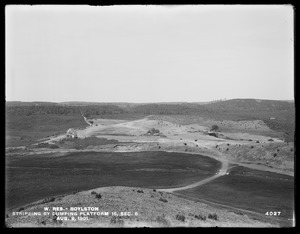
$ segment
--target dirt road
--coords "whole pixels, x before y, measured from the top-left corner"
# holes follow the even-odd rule
[[[218,173],[213,176],[200,181],[186,186],[174,188],[162,189],[158,189],[158,191],[168,192],[172,192],[180,190],[184,190],[200,186],[209,182],[221,176],[225,175],[228,169],[228,161],[223,160],[222,162],[222,166]]]

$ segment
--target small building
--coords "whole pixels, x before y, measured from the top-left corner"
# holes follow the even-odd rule
[[[67,133],[67,137],[76,138],[78,138],[77,133],[77,132],[72,128],[68,130]]]

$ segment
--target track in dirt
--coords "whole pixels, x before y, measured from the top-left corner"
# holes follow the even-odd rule
[[[201,180],[198,182],[185,186],[174,188],[162,189],[158,189],[158,191],[171,192],[177,191],[180,190],[184,190],[193,188],[198,187],[214,180],[221,176],[225,175],[228,169],[228,162],[226,161],[222,161],[222,166],[218,173],[217,174],[211,177]]]

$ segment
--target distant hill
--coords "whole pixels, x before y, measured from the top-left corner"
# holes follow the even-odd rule
[[[72,102],[62,102],[58,103],[58,105],[67,106],[117,106],[123,108],[130,108],[140,104],[121,102],[80,102],[74,101]]]
[[[51,102],[40,102],[38,101],[34,102],[30,102],[14,101],[6,101],[6,106],[35,106],[42,105],[40,106],[45,105],[56,105],[59,103]]]
[[[272,100],[250,99],[232,99],[229,100],[205,103],[198,102],[190,103],[186,102],[156,103],[131,103],[121,102],[117,103],[85,102],[64,102],[60,103],[50,102],[6,102],[6,115],[7,119],[20,118],[27,116],[58,115],[63,116],[72,116],[84,114],[87,117],[121,119],[144,117],[150,115],[184,115],[200,117],[204,119],[241,121],[242,120],[261,120],[265,122],[270,129],[285,133],[285,138],[292,142],[294,138],[295,122],[295,109],[294,102]]]
[[[254,111],[267,110],[269,111],[274,110],[289,110],[294,108],[294,103],[286,101],[269,100],[253,99],[230,99],[232,100],[221,101],[213,103],[210,103],[205,105],[208,109],[213,110],[226,110],[231,111],[246,110],[256,110]]]

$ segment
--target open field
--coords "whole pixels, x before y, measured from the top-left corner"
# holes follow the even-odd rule
[[[28,116],[12,115],[8,115],[6,121],[6,147],[21,146],[26,146],[35,143],[41,139],[46,138],[53,135],[58,135],[66,132],[70,128],[82,128],[86,127],[86,124],[82,118],[78,115],[73,116],[55,115],[32,115]]]
[[[65,156],[57,157],[51,154],[47,155],[37,155],[24,157],[12,156],[7,159],[7,168],[6,172],[8,189],[7,190],[7,208],[15,208],[46,197],[105,186],[157,187],[168,187],[186,185],[215,174],[220,166],[219,162],[210,158],[197,155],[188,155],[180,153],[156,152],[126,153],[71,153]]]
[[[176,191],[176,193],[182,194],[187,196],[205,200],[229,206],[252,211],[262,214],[277,211],[281,212],[279,218],[285,221],[293,218],[294,204],[294,177],[268,172],[255,170],[238,166],[229,170],[229,174],[218,178],[213,181],[202,186],[186,190]]]

